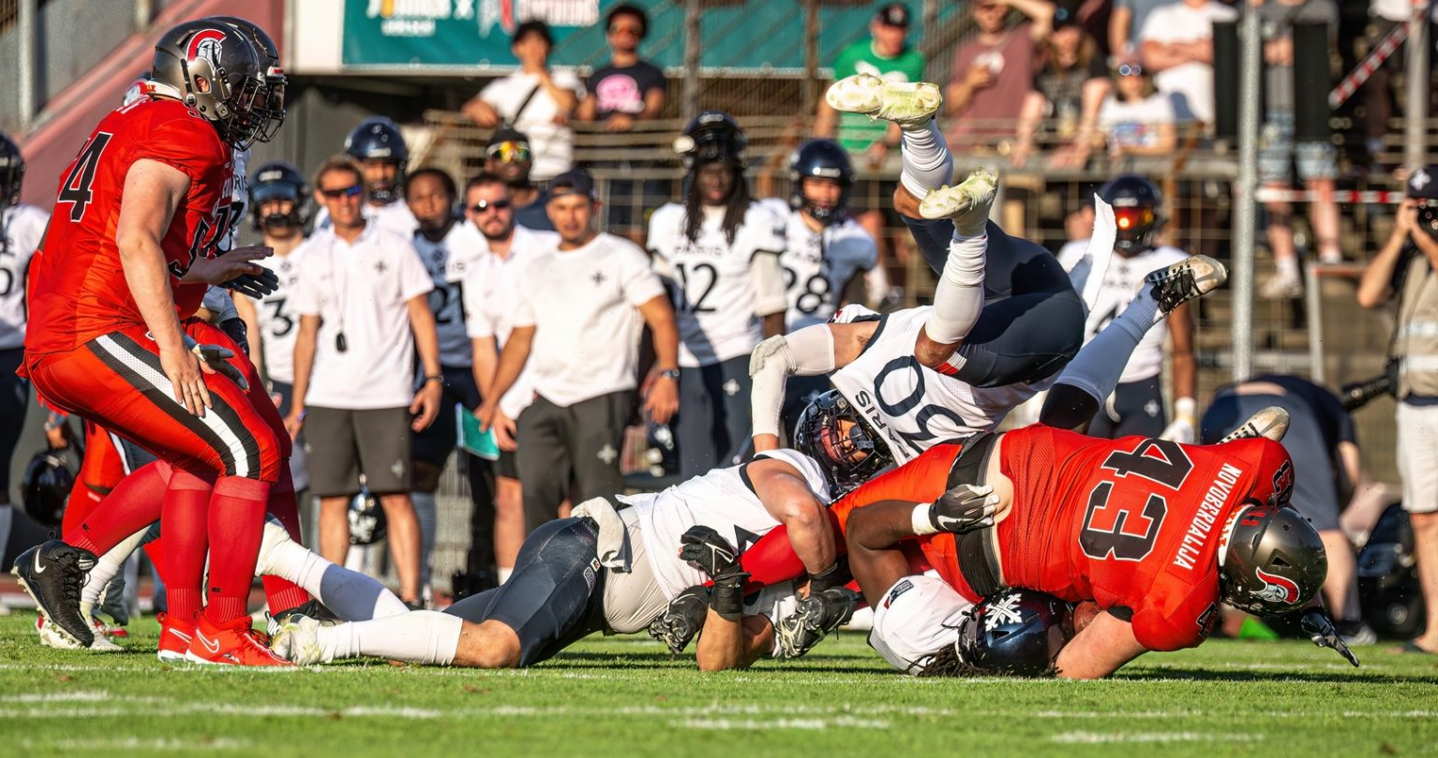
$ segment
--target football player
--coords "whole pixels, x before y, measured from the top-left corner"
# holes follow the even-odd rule
[[[859,223],[849,217],[849,195],[854,182],[854,172],[846,151],[832,140],[816,139],[805,142],[792,156],[789,165],[791,192],[789,199],[772,198],[762,201],[775,215],[786,221],[784,250],[780,257],[789,303],[786,318],[786,332],[828,322],[854,281],[877,264],[878,256],[874,238]],[[792,434],[798,415],[818,394],[829,388],[825,377],[796,377],[786,383],[782,415],[786,430]]]
[[[199,308],[206,286],[262,275],[263,248],[235,248],[215,258],[235,219],[230,200],[233,151],[246,149],[269,122],[267,51],[257,50],[249,35],[226,22],[203,19],[171,28],[156,46],[152,93],[104,118],[63,177],[45,247],[64,254],[42,257],[31,273],[31,317],[24,370],[48,404],[108,426],[158,455],[162,461],[127,478],[79,529],[29,551],[15,570],[49,622],[75,643],[88,647],[94,636],[75,604],[84,575],[99,555],[142,526],[126,520],[135,503],[162,499],[168,535],[165,554],[172,580],[168,597],[172,614],[196,631],[185,655],[193,661],[282,666],[251,634],[245,602],[270,498],[294,500],[287,469],[288,441],[273,405],[253,376],[253,369],[222,331],[204,324],[181,324]],[[210,555],[207,608],[200,614],[207,541]]]
[[[739,461],[747,450],[750,402],[749,356],[763,338],[784,333],[787,300],[780,256],[784,248],[784,224],[760,202],[751,198],[746,169],[747,136],[730,115],[720,111],[706,111],[693,119],[675,144],[686,172],[686,197],[682,203],[668,203],[654,211],[646,239],[658,272],[669,280],[680,337],[679,373],[680,411],[671,424],[676,439],[681,475],[687,479]]]
[[[1188,304],[1176,308],[1165,323],[1148,332],[1131,357],[1118,386],[1091,425],[1088,433],[1099,437],[1116,438],[1135,434],[1172,440],[1188,444],[1196,443],[1196,362],[1193,349],[1194,321]],[[1137,175],[1123,175],[1106,182],[1097,194],[1113,208],[1116,222],[1115,256],[1110,262],[1096,301],[1085,322],[1085,340],[1090,339],[1127,306],[1141,287],[1144,275],[1186,259],[1187,254],[1173,247],[1155,244],[1164,223],[1159,188]],[[1166,336],[1172,334],[1172,381],[1175,393],[1173,422],[1168,424],[1161,382]],[[1066,244],[1057,257],[1066,270],[1074,269],[1081,261],[1090,241],[1078,240]]]
[[[346,136],[343,152],[356,160],[363,171],[366,190],[366,201],[362,209],[364,217],[384,228],[409,238],[417,228],[417,221],[402,197],[409,152],[400,129],[391,119],[380,115],[365,119]],[[328,211],[322,206],[316,216],[315,229],[325,228],[330,224]]]

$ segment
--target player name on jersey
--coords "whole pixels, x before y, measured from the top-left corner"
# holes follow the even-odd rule
[[[1185,569],[1193,569],[1224,506],[1240,478],[1241,470],[1229,463],[1224,463],[1206,494],[1175,554],[1173,565]]]

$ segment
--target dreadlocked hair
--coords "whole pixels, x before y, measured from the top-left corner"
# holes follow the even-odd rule
[[[734,183],[727,203],[723,224],[726,243],[732,245],[752,201],[751,193],[747,178],[739,166],[728,164],[734,175]],[[691,243],[697,241],[704,218],[702,203],[697,185],[697,166],[692,175],[685,203],[686,217],[685,234]]]

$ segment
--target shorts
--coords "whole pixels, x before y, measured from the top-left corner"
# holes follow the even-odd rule
[[[480,394],[470,367],[441,367],[444,380],[439,413],[429,427],[412,435],[413,459],[442,469],[456,446],[458,432],[455,406],[460,406],[468,410],[476,409],[480,403]]]
[[[12,457],[20,439],[29,398],[29,383],[15,372],[23,364],[24,348],[0,350],[0,493],[8,493]]]
[[[629,568],[629,572],[608,571],[604,590],[604,611],[607,627],[615,633],[628,634],[647,629],[656,618],[665,611],[671,599],[666,594],[655,577],[637,512],[631,507],[618,512],[625,526],[625,553]]]
[[[706,366],[680,368],[678,413],[669,423],[674,434],[682,479],[687,479],[707,473],[713,469],[735,465],[752,456],[751,426],[752,422],[751,400],[752,380],[749,374],[749,355],[744,355]]]
[[[497,460],[493,465],[493,470],[496,476],[517,480],[520,478],[517,461],[517,452],[513,451],[507,451],[501,449]]]
[[[410,491],[411,457],[411,416],[407,407],[362,410],[313,407],[307,409],[305,426],[311,492],[318,497],[352,496],[360,492],[360,475],[364,476],[365,488],[377,495]]]
[[[1294,116],[1290,113],[1269,113],[1268,118],[1261,128],[1258,168],[1260,182],[1264,184],[1288,185],[1292,183],[1295,162],[1298,176],[1302,181],[1333,179],[1337,176],[1336,148],[1331,142],[1294,142]]]
[[[1402,481],[1404,509],[1410,513],[1425,514],[1438,512],[1438,460],[1438,405],[1419,406],[1401,402],[1397,405],[1396,419],[1397,437],[1397,465]]]
[[[893,196],[899,185],[898,179],[868,179],[856,182],[851,192],[849,204],[853,215],[860,215],[869,211],[879,212],[882,216],[884,228],[895,229],[902,224],[901,218],[894,206]],[[856,162],[864,159],[861,155],[855,158]]]
[[[1160,383],[1160,377],[1156,375],[1148,379],[1117,385],[1115,391],[1105,402],[1091,424],[1088,432],[1090,436],[1112,439],[1134,435],[1153,438],[1160,437],[1168,425]]]
[[[921,673],[932,657],[958,641],[960,623],[973,604],[936,576],[931,574],[903,577],[890,587],[874,611],[874,621],[869,640],[870,644],[887,662],[904,673],[914,675]]]

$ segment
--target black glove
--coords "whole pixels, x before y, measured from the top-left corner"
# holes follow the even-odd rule
[[[828,568],[817,574],[811,574],[809,578],[809,594],[813,595],[821,593],[828,589],[844,586],[851,578],[847,570],[845,561],[841,558]]]
[[[1316,646],[1332,648],[1355,667],[1360,665],[1359,661],[1356,656],[1342,639],[1334,624],[1331,616],[1325,608],[1312,608],[1304,612],[1301,621],[1301,627],[1310,637]]]
[[[960,534],[992,526],[998,507],[998,498],[992,487],[967,484],[960,484],[950,489],[934,501],[929,511],[930,522],[936,530]]]
[[[238,345],[243,353],[247,356],[250,354],[250,347],[247,340],[247,328],[244,321],[238,318],[231,318],[219,323],[218,327]]]
[[[234,353],[228,349],[217,345],[199,343],[187,335],[184,335],[184,343],[188,350],[195,355],[212,370],[230,378],[244,391],[248,391],[248,384],[241,371],[227,361],[234,357]]]
[[[715,530],[709,526],[697,525],[687,530],[681,537],[680,559],[688,563],[714,579],[736,565],[738,554],[734,547]]]
[[[279,286],[279,280],[276,274],[267,269],[263,269],[259,274],[244,274],[225,282],[221,286],[244,295],[253,299],[258,300],[274,292]]]

